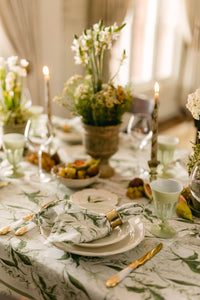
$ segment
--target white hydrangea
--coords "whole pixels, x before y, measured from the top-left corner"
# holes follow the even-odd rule
[[[195,91],[195,92],[188,95],[187,104],[186,102],[186,107],[191,113],[194,118],[194,119],[199,120],[200,118],[200,88]]]

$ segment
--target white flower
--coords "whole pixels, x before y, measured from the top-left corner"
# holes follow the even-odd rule
[[[20,77],[26,77],[27,73],[26,69],[24,68],[18,67],[18,68],[17,72]]]
[[[199,120],[200,116],[200,89],[198,89],[193,93],[189,94],[188,97],[186,105],[187,108],[191,113],[194,118],[194,119]]]
[[[83,78],[81,75],[74,75],[72,76],[67,80],[66,85],[73,85],[74,84]]]
[[[16,65],[18,60],[18,56],[10,56],[12,57],[8,57],[7,62],[8,66],[11,71],[12,67]]]
[[[11,72],[9,72],[6,77],[5,81],[6,85],[6,91],[9,91],[14,88],[16,76],[15,73]]]
[[[29,63],[26,59],[22,59],[21,58],[20,63],[22,67],[26,67],[30,64]]]

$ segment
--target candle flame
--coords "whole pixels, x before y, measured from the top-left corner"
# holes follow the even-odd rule
[[[46,66],[44,66],[43,69],[43,73],[45,77],[49,77],[49,68]]]
[[[159,86],[158,82],[155,82],[154,88],[154,92],[158,94],[159,92]]]

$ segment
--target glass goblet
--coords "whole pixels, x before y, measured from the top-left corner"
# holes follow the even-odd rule
[[[12,178],[18,178],[23,176],[24,174],[21,170],[20,172],[18,168],[19,166],[19,162],[21,161],[23,154],[25,143],[25,138],[23,134],[15,133],[10,133],[3,135],[3,139],[2,137],[3,142],[3,146],[6,157],[8,161],[12,166],[11,172],[10,174],[10,170],[5,172],[5,176]]]
[[[28,120],[27,125],[25,131],[25,136],[29,144],[37,151],[38,157],[38,173],[31,176],[32,180],[36,182],[49,182],[51,179],[51,175],[47,174],[48,173],[43,172],[42,165],[42,153],[45,149],[48,145],[49,146],[53,138],[53,133],[51,125],[47,120],[47,122],[43,122],[37,132],[32,128],[32,133],[31,130],[32,121]]]
[[[146,146],[148,142],[151,138],[152,134],[151,129],[151,117],[149,114],[141,113],[136,113],[131,116],[131,117],[128,124],[127,131],[128,134],[131,138],[133,142],[134,147],[141,150]]]
[[[151,227],[151,233],[158,237],[165,238],[170,238],[174,236],[176,232],[175,231],[169,224],[168,221],[173,215],[176,209],[176,208],[180,194],[183,188],[183,186],[178,182],[174,180],[168,179],[160,179],[153,181],[150,185],[152,190],[154,206],[156,215],[160,221],[161,219],[160,223]]]
[[[192,195],[192,198],[191,198],[193,206],[196,210],[200,211],[200,164],[198,161],[194,166],[190,176],[189,188]]]
[[[151,125],[152,120],[150,114],[142,113],[134,113],[130,118],[127,128],[127,133],[130,138],[131,143],[134,150],[140,156],[142,155],[141,152],[144,151],[150,140],[152,136]],[[148,172],[143,169],[140,165],[136,165],[135,168],[135,173],[139,175],[143,175]]]
[[[174,154],[174,152],[178,143],[179,143],[179,139],[176,137],[164,135],[159,135],[158,138],[158,159],[163,167],[160,174],[159,173],[159,177],[168,178],[173,177],[173,174],[172,169],[170,172],[169,166],[173,160]]]

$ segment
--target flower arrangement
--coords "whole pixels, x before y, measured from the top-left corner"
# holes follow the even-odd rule
[[[198,89],[193,93],[189,94],[188,97],[186,105],[186,108],[190,111],[192,115],[195,120],[199,120],[200,118],[200,89]],[[193,144],[193,153],[190,155],[188,165],[187,163],[188,169],[188,174],[190,175],[196,163],[200,161],[200,145],[198,141],[199,141],[199,136],[197,136],[197,143],[195,144]],[[199,131],[197,134],[199,135]]]
[[[3,123],[11,125],[21,124],[26,122],[30,116],[28,108],[31,104],[29,100],[23,94],[23,79],[27,74],[26,70],[29,64],[27,60],[23,59],[22,58],[18,64],[18,56],[11,56],[6,59],[0,56],[0,83],[1,87],[0,96],[0,119]]]
[[[132,99],[130,86],[123,87],[119,85],[115,86],[113,82],[118,73],[120,68],[126,57],[125,51],[124,50],[119,63],[119,67],[116,73],[107,83],[103,83],[104,58],[106,50],[111,50],[113,41],[117,39],[121,30],[125,25],[118,26],[115,24],[106,28],[101,20],[98,24],[94,24],[90,29],[84,30],[82,35],[79,37],[75,35],[72,46],[72,50],[75,54],[74,58],[76,64],[82,64],[86,69],[86,76],[74,75],[66,81],[61,97],[55,97],[54,100],[72,111],[76,115],[80,115],[82,119],[82,122],[88,125],[101,126],[117,125],[121,123],[122,115],[128,110],[132,103]]]

